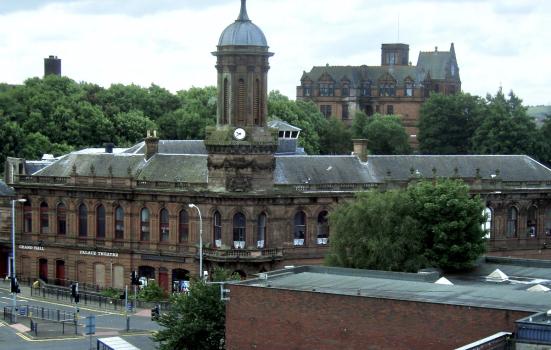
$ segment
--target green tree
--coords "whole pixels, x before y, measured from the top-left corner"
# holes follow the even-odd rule
[[[190,287],[189,293],[176,294],[171,299],[172,306],[168,313],[162,314],[157,322],[163,327],[152,337],[159,345],[159,350],[171,350],[175,349],[186,350],[207,350],[224,348],[225,326],[225,305],[221,298],[219,284],[211,284],[201,281],[193,281]],[[214,281],[223,281],[235,278],[226,271],[215,270],[212,276]]]
[[[468,154],[470,150],[470,141],[478,126],[484,112],[485,107],[484,102],[478,96],[474,96],[466,93],[451,94],[453,95],[433,94],[423,103],[420,111],[419,130],[418,136],[419,144],[419,150],[425,154]]]
[[[115,139],[113,141],[120,146],[129,146],[143,139],[146,135],[148,130],[157,130],[157,124],[143,114],[143,112],[139,110],[133,110],[128,112],[121,112],[115,115],[112,121],[114,128],[114,135]]]
[[[408,142],[408,136],[402,124],[399,116],[391,115],[384,115],[376,114],[371,118],[370,118],[365,128],[363,138],[368,138],[368,148],[371,153],[376,154],[407,154],[411,153],[411,148]]]
[[[423,255],[430,265],[448,270],[460,270],[472,267],[477,259],[485,250],[484,237],[485,233],[481,225],[485,222],[483,211],[484,207],[480,198],[470,196],[468,186],[459,180],[442,179],[433,182],[429,181],[423,181],[408,189],[408,193],[412,200],[416,218],[424,235],[423,246]]]
[[[354,116],[351,128],[352,130],[352,136],[355,138],[365,138],[366,136],[366,128],[369,121],[369,117],[365,113],[361,111],[357,111]]]
[[[406,192],[394,190],[385,192],[371,191],[358,194],[354,200],[341,205],[330,215],[331,241],[330,252],[325,259],[328,265],[355,268],[400,271],[415,271],[421,267],[425,266],[422,256],[421,246],[422,234],[412,211],[412,203]]]
[[[414,271],[421,267],[431,266],[449,270],[469,269],[484,251],[483,206],[479,198],[469,196],[468,187],[460,181],[443,179],[432,181],[422,181],[404,190],[381,192],[375,191],[359,194],[355,200],[341,205],[330,215],[331,237],[331,247],[326,261],[329,265],[359,268],[408,271]]]
[[[325,128],[319,131],[320,143],[320,154],[350,154],[352,150],[352,134],[350,129],[339,120],[335,118],[329,118],[325,126]]]
[[[538,142],[539,149],[538,147],[538,158],[549,166],[551,166],[551,115],[547,115],[543,121],[542,125],[538,131],[539,135]]]
[[[140,290],[137,296],[139,300],[150,302],[156,302],[168,299],[167,298],[167,295],[163,289],[153,280],[150,280],[146,286]]]
[[[500,88],[495,96],[487,96],[487,105],[484,118],[483,118],[472,139],[472,152],[482,154],[525,154],[534,155],[536,149],[537,131],[534,119],[528,116],[521,100],[511,91],[507,99]]]

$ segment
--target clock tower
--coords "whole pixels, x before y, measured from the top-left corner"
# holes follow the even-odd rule
[[[274,153],[277,148],[277,131],[267,127],[267,75],[269,68],[269,58],[274,54],[269,52],[264,32],[249,19],[246,8],[246,0],[241,0],[241,8],[237,20],[226,28],[221,34],[216,51],[212,53],[216,58],[218,98],[217,102],[217,127],[207,128],[205,143],[208,153],[209,189],[233,192],[253,191],[258,192],[269,190],[273,183],[273,171],[275,167]]]

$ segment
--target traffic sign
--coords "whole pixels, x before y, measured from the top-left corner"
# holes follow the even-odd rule
[[[96,326],[96,319],[95,315],[88,315],[90,316],[86,316],[85,327],[85,333],[86,335],[90,335],[95,334]]]

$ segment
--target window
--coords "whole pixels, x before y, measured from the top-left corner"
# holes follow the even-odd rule
[[[105,238],[105,209],[103,205],[99,205],[96,210],[96,237],[99,238]]]
[[[160,237],[159,238],[161,242],[165,242],[169,240],[169,214],[168,209],[164,208],[160,211],[159,220],[159,233]]]
[[[241,213],[236,213],[233,218],[233,241],[235,249],[241,249],[245,248],[246,234],[246,221],[245,216]]]
[[[551,236],[551,208],[548,208],[545,213],[544,226],[544,231],[547,236]]]
[[[27,200],[23,205],[24,228],[24,232],[28,233],[32,232],[32,210],[31,203],[29,199],[27,199]]]
[[[325,83],[321,83],[320,86],[320,96],[334,96],[334,86],[333,84]]]
[[[379,95],[382,96],[395,96],[395,84],[392,82],[384,82],[379,84]]]
[[[228,124],[229,112],[229,90],[228,92],[229,87],[228,80],[224,78],[223,95],[223,120],[223,124]]]
[[[488,208],[485,208],[483,213],[485,216],[486,220],[484,224],[482,226],[483,229],[486,233],[485,238],[490,240],[491,236],[492,228],[493,217],[493,213],[492,209],[487,207]]]
[[[86,237],[87,235],[87,216],[88,216],[86,204],[81,203],[78,209],[78,236],[81,237]]]
[[[305,243],[306,221],[306,215],[301,211],[300,211],[295,214],[294,221],[294,229],[293,238],[294,236],[293,244],[296,246],[303,246]]]
[[[332,114],[332,106],[330,105],[320,105],[320,112],[327,118],[331,116]]]
[[[311,95],[311,86],[309,85],[304,85],[303,88],[303,96],[308,97],[312,96]]]
[[[450,68],[452,69],[450,69],[451,71],[451,76],[453,77],[455,76],[456,68],[454,64],[452,64]]]
[[[537,207],[533,206],[531,206],[528,211],[527,220],[527,224],[526,222],[527,228],[527,234],[529,238],[535,238],[537,235]]]
[[[261,94],[260,83],[259,79],[255,79],[254,90],[254,108],[253,106],[254,124],[256,125],[260,125],[261,123],[260,119],[261,115],[260,113],[261,107]]]
[[[328,244],[329,232],[329,226],[327,218],[328,213],[327,211],[323,211],[319,213],[317,221],[317,244],[324,245]]]
[[[115,210],[115,239],[120,240],[124,239],[124,211],[122,207],[118,206]]]
[[[346,97],[350,95],[350,90],[348,85],[344,85],[342,88],[341,96]]]
[[[180,243],[187,242],[189,238],[189,218],[188,214],[186,210],[181,210],[179,214],[178,232],[179,240]]]
[[[395,52],[387,52],[386,55],[386,61],[387,65],[393,65],[397,63],[397,53]]]
[[[57,233],[60,235],[65,235],[66,233],[66,207],[63,203],[59,203],[57,207],[57,214],[56,212],[57,218]]]
[[[48,207],[47,203],[43,202],[42,201],[40,208],[40,233],[42,234],[49,233],[49,222]]]
[[[342,119],[345,120],[349,119],[349,108],[348,104],[343,104],[342,107]]]
[[[221,217],[220,212],[216,211],[213,216],[213,234],[214,244],[217,248],[221,247],[222,243],[222,228]]]
[[[362,83],[361,92],[361,96],[371,96],[371,81],[367,81]]]
[[[507,226],[506,231],[507,237],[516,237],[517,233],[517,228],[518,210],[514,207],[510,207],[508,208],[507,217]]]
[[[265,247],[266,233],[266,227],[267,217],[265,213],[261,213],[258,217],[257,226],[257,248],[263,248]]]
[[[246,122],[245,121],[245,105],[246,97],[245,86],[245,82],[243,79],[239,79],[238,82],[238,111],[237,120],[240,125],[241,125]]]
[[[150,214],[148,209],[143,207],[140,213],[140,240],[143,241],[149,241],[150,237]]]
[[[390,115],[394,114],[394,110],[393,105],[387,105],[387,113],[385,114]]]
[[[407,97],[412,97],[413,95],[413,82],[409,81],[408,80],[405,84],[405,88],[404,95]]]

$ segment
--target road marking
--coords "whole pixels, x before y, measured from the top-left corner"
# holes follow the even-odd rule
[[[10,300],[12,300],[12,298],[6,297],[2,297],[4,296],[0,297],[0,298]]]
[[[35,339],[29,338],[29,337],[22,333],[16,333],[16,335],[17,335],[24,340],[30,342],[42,342],[57,341],[76,340],[80,340],[86,338],[83,336],[71,337],[65,338],[61,338],[41,339]]]

